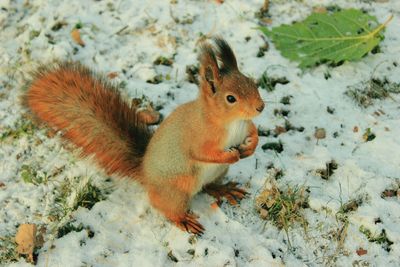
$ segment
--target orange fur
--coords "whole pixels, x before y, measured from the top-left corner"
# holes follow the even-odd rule
[[[131,108],[121,97],[115,87],[105,81],[103,77],[94,73],[85,67],[77,63],[70,63],[66,62],[47,68],[43,68],[37,72],[27,92],[25,102],[34,115],[56,130],[62,131],[63,137],[82,148],[82,155],[87,156],[93,154],[99,165],[105,169],[107,173],[138,178],[139,170],[146,146],[150,139],[151,135],[146,126],[138,120],[135,109]]]
[[[190,198],[189,194],[182,190],[177,190],[177,186],[172,183],[170,184],[160,184],[160,186],[163,186],[164,190],[160,190],[158,187],[148,188],[149,198],[152,205],[157,209],[166,217],[172,221],[179,222],[185,215],[187,209],[187,205]]]
[[[195,177],[191,176],[183,176],[181,177],[177,177],[171,181],[172,186],[178,190],[187,194],[190,195],[193,191],[196,185],[197,181],[197,180]]]
[[[245,157],[252,154],[258,142],[257,131],[250,119],[260,113],[265,106],[253,81],[244,75],[238,70],[233,53],[224,41],[219,40],[220,44],[216,50],[210,45],[203,45],[200,57],[200,93],[197,99],[180,106],[168,117],[163,122],[154,134],[146,151],[143,162],[143,176],[149,191],[149,197],[153,205],[180,227],[186,223],[191,223],[195,232],[199,224],[196,219],[186,215],[190,199],[205,186],[216,181],[228,171],[228,165],[238,161],[241,157]],[[227,103],[227,95],[233,95],[237,101],[233,103]],[[236,190],[235,188],[225,189],[219,187],[227,195],[229,190]],[[221,68],[218,64],[219,59],[223,61]],[[246,138],[250,140],[247,144],[243,144]],[[213,194],[218,195],[214,190]]]
[[[93,155],[99,164],[107,173],[131,177],[139,180],[147,191],[151,204],[181,229],[198,234],[204,231],[196,216],[188,212],[191,198],[205,186],[218,180],[227,173],[229,165],[253,153],[258,142],[257,130],[251,120],[263,110],[264,104],[253,81],[238,70],[236,59],[230,47],[223,39],[215,38],[215,47],[205,43],[201,48],[200,61],[200,93],[197,99],[180,106],[164,120],[153,135],[147,128],[145,122],[156,122],[154,114],[143,114],[137,112],[136,105],[128,105],[121,97],[116,88],[103,78],[78,63],[63,63],[47,68],[43,68],[37,72],[27,92],[25,102],[28,107],[37,118],[56,130],[61,131],[64,137],[82,149],[83,156]],[[232,184],[228,187],[218,186],[209,191],[216,197],[227,196],[232,203],[246,195],[244,191]],[[231,102],[232,96],[235,101]]]

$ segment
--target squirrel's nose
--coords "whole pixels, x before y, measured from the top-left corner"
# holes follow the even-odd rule
[[[263,103],[258,107],[257,106],[256,110],[261,113],[263,110],[265,106],[265,104]]]

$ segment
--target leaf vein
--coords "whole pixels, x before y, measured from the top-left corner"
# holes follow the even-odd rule
[[[325,25],[329,25],[330,26],[342,37],[344,37],[344,35],[338,30],[336,26],[335,26],[331,23],[325,21],[318,18],[316,18],[316,22],[317,21],[324,23]]]

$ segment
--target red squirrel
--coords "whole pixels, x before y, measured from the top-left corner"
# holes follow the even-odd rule
[[[109,174],[127,177],[137,180],[147,191],[151,205],[181,229],[196,234],[202,234],[204,230],[196,215],[188,211],[190,200],[202,189],[219,200],[224,196],[232,204],[246,196],[246,191],[238,187],[236,183],[231,182],[224,185],[217,182],[227,174],[229,165],[253,154],[258,143],[257,129],[251,119],[261,113],[264,108],[264,103],[260,96],[255,82],[239,71],[234,53],[226,41],[221,38],[214,38],[212,43],[203,43],[200,48],[199,91],[198,98],[176,108],[159,126],[154,134],[138,114],[137,106],[129,105],[121,96],[116,87],[105,78],[79,63],[66,62],[40,68],[35,74],[25,96],[25,103],[35,117],[57,131],[61,131],[63,137],[82,149],[82,156],[93,155],[98,164]]]

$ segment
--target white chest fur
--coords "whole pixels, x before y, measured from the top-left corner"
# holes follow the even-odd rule
[[[227,171],[229,164],[204,163],[199,164],[200,171],[198,187],[194,194],[201,190],[202,187],[207,184],[212,182]],[[228,149],[234,146],[238,146],[244,141],[248,134],[248,121],[240,120],[241,121],[236,121],[230,124],[227,128],[227,137],[224,146],[225,149]]]
[[[244,120],[239,120],[231,123],[227,128],[228,135],[226,140],[225,147],[227,149],[233,146],[237,146],[241,144],[244,141],[248,134],[248,121]]]

